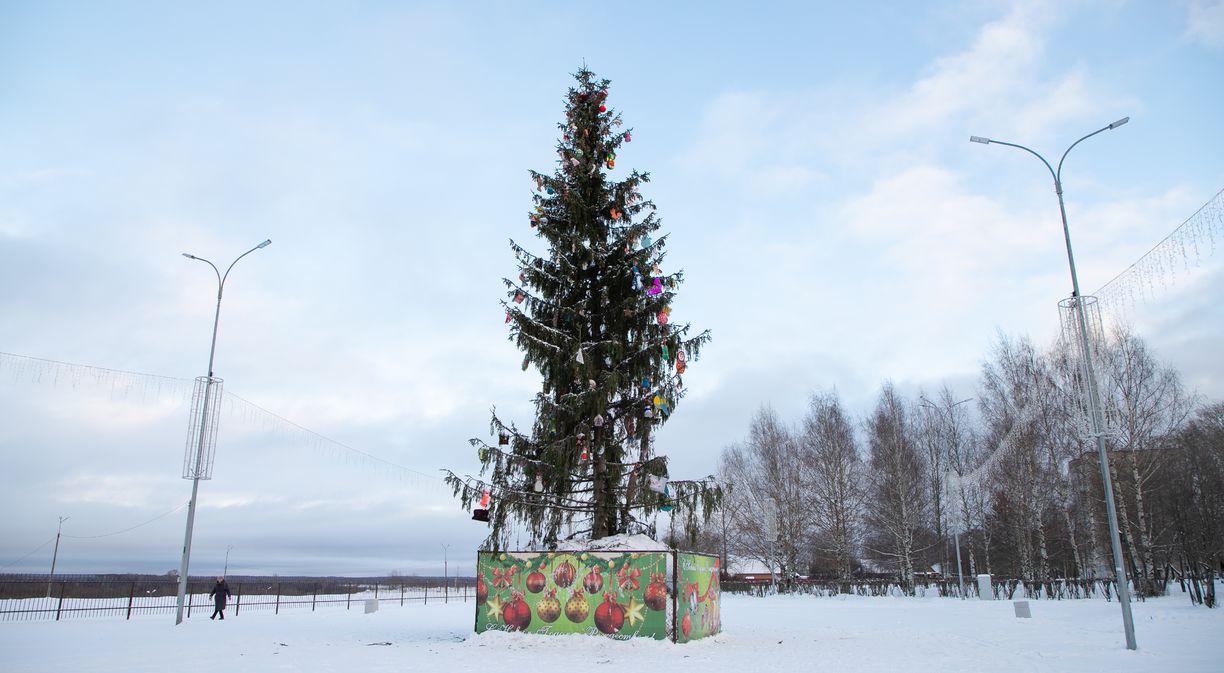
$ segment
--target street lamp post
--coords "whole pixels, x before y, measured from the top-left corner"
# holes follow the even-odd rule
[[[233,547],[232,545],[227,545],[225,560],[223,568],[223,577],[227,577],[228,572],[228,557]]]
[[[983,144],[999,144],[1023,150],[1040,159],[1053,177],[1059,205],[1073,289],[1080,342],[1083,372],[1088,393],[1089,418],[1091,434],[1095,436],[1104,492],[1119,601],[1122,611],[1127,648],[1131,650],[1137,649],[1130,603],[1128,580],[1124,566],[1112,486],[1104,440],[1104,431],[1100,396],[1092,361],[1090,343],[1068,226],[1061,180],[1061,169],[1068,154],[1079,143],[1097,134],[1120,127],[1129,121],[1129,117],[1125,117],[1082,137],[1071,144],[1063,154],[1056,171],[1043,156],[1028,147],[978,136],[971,136],[970,141]]]
[[[966,599],[963,575],[963,569],[959,544],[959,530],[955,525],[953,529],[957,563],[959,592],[962,600]],[[953,431],[954,421],[953,415],[955,407],[965,403],[970,402],[973,398],[969,398],[951,404],[949,408],[949,416],[947,420],[950,431]],[[924,397],[920,399],[922,406],[936,410],[943,419],[944,411],[932,403]],[[948,479],[945,476],[945,485]]]
[[[225,273],[221,274],[215,265],[209,260],[186,253],[182,253],[186,258],[207,263],[215,272],[218,283],[217,299],[208,366],[208,374],[204,390],[195,460],[190,478],[193,483],[185,534],[179,577],[176,614],[176,625],[182,623],[187,586],[189,562],[199,482],[201,478],[210,478],[200,475],[205,463],[204,458],[207,440],[210,434],[207,427],[209,415],[209,405],[213,383],[213,370],[220,309],[224,285],[229,273],[237,262],[247,255],[271,244],[271,240],[267,239],[238,257],[230,264]]]

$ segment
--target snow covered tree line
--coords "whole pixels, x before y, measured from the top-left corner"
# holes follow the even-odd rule
[[[959,538],[964,575],[985,573],[1038,585],[1061,579],[1112,578],[1109,539],[1095,441],[1083,432],[1071,367],[1061,348],[1040,349],[1028,339],[1000,335],[984,365],[972,398],[960,399],[946,386],[933,394],[904,395],[891,381],[883,384],[872,410],[859,420],[849,415],[835,391],[812,395],[805,415],[793,426],[765,406],[751,420],[746,439],[724,449],[718,476],[726,488],[722,514],[707,527],[708,551],[754,560],[787,575],[798,574],[843,579],[890,572],[905,587],[913,587],[917,575],[938,567],[949,577],[956,576],[955,538]],[[1224,403],[1204,403],[1184,388],[1177,372],[1160,362],[1140,337],[1119,327],[1100,345],[1102,389],[1112,427],[1106,443],[1127,571],[1141,596],[1159,595],[1169,580],[1189,582],[1196,599],[1213,606],[1212,580],[1224,567]]]

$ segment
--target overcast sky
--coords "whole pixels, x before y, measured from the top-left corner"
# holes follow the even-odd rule
[[[66,516],[56,572],[177,570],[191,484],[181,478],[192,378],[205,374],[217,287],[212,271],[185,251],[224,266],[266,237],[274,244],[241,260],[226,283],[214,369],[231,397],[221,415],[214,478],[201,484],[191,571],[214,575],[226,562],[237,573],[432,574],[471,570],[484,529],[440,485],[439,468],[474,473],[478,462],[467,438],[487,436],[489,408],[528,426],[538,376],[506,339],[501,278],[516,275],[508,238],[531,244],[529,169],[551,171],[564,93],[583,63],[612,81],[609,100],[633,130],[611,177],[645,169],[669,239],[667,267],[687,272],[672,318],[713,332],[713,340],[684,378],[690,393],[657,439],[675,477],[704,477],[764,403],[797,421],[811,392],[835,387],[855,413],[866,411],[886,378],[908,393],[949,383],[968,395],[998,332],[1048,343],[1057,334],[1057,302],[1071,291],[1052,179],[1037,159],[1011,147],[968,143],[971,134],[1028,145],[1054,162],[1075,139],[1124,116],[1132,122],[1080,144],[1064,165],[1065,196],[1083,289],[1089,293],[1125,269],[1224,188],[1224,4],[1218,0],[965,2],[768,3],[248,3],[6,2],[0,5],[0,353],[0,391],[0,564],[6,572],[48,570],[58,517]],[[1224,254],[1210,245],[1124,317],[1199,393],[1224,400],[1221,344]],[[110,374],[25,359],[37,358],[165,377]]]

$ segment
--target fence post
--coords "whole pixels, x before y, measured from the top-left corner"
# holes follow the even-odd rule
[[[401,594],[400,603],[401,607],[403,606],[404,602],[404,586],[405,585],[401,584]]]
[[[128,603],[126,619],[130,620],[133,605],[134,595],[135,582],[132,582],[130,586],[129,597],[129,603]]]
[[[277,615],[279,614],[279,607],[281,591],[280,590],[280,586],[279,581],[276,585],[276,589],[275,608],[274,614]]]
[[[352,585],[346,585],[345,589],[346,591],[346,610],[350,609],[351,605]]]
[[[61,587],[60,589],[56,612],[56,621],[60,620],[63,601],[64,596],[64,592],[65,582],[61,581]]]
[[[237,597],[235,603],[234,615],[237,616],[240,608],[242,593],[242,586],[240,582],[237,586],[238,590]]]
[[[318,588],[318,583],[315,583],[313,588],[312,603],[312,612],[315,611],[316,604],[317,600]]]
[[[427,584],[424,588],[424,604],[427,605],[428,603],[428,588]]]
[[[191,590],[189,577],[186,584],[187,588],[187,597],[188,601],[187,618],[190,618],[191,614],[193,594]]]

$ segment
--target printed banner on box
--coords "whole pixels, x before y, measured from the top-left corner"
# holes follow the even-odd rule
[[[677,589],[676,614],[678,625],[675,642],[682,643],[716,634],[721,630],[719,603],[720,590],[719,577],[720,562],[718,557],[693,554],[677,553],[679,585]]]
[[[622,639],[641,637],[667,639],[671,616],[669,552],[611,552],[479,552],[477,567],[477,599],[476,632],[503,630],[545,634],[580,633]]]

